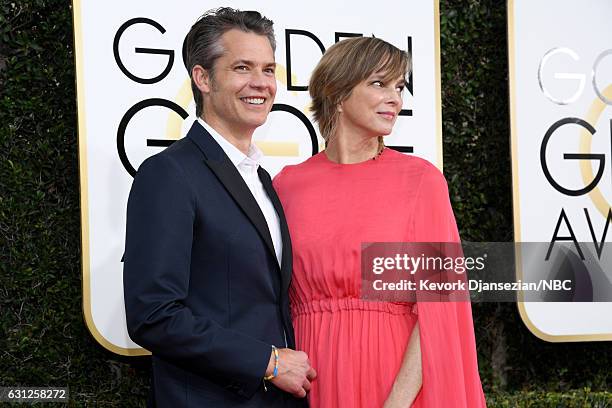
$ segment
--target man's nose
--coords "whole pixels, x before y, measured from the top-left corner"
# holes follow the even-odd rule
[[[253,70],[251,78],[250,83],[249,83],[251,87],[258,88],[263,88],[267,86],[269,86],[270,80],[270,78],[263,71],[257,70]]]

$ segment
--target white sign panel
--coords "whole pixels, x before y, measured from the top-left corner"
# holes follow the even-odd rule
[[[126,202],[134,174],[144,159],[160,151],[174,140],[184,136],[194,120],[195,109],[188,76],[181,55],[183,40],[191,25],[207,10],[225,5],[212,1],[110,1],[73,0],[76,49],[82,218],[84,316],[91,333],[106,348],[119,354],[134,355],[147,353],[128,338],[124,314],[121,259],[124,247]],[[310,75],[325,49],[346,37],[375,35],[413,54],[413,72],[404,95],[404,109],[398,118],[394,133],[385,139],[387,145],[425,158],[442,168],[441,138],[438,0],[396,1],[386,4],[384,13],[371,1],[252,2],[235,0],[228,5],[243,10],[256,9],[275,22],[278,90],[274,107],[265,125],[256,131],[254,139],[266,155],[264,166],[274,176],[284,165],[299,163],[322,149],[322,140],[310,114],[307,86]]]
[[[549,341],[573,341],[612,340],[612,303],[608,302],[612,289],[612,251],[608,242],[612,240],[610,204],[612,200],[612,58],[612,3],[608,0],[591,0],[587,2],[568,0],[509,0],[508,5],[509,55],[510,71],[515,241],[548,243],[541,265],[559,265],[552,273],[560,273],[563,268],[579,281],[570,299],[558,302],[520,303],[519,309],[524,322],[535,335]],[[519,256],[517,260],[518,277],[529,275],[531,265]]]

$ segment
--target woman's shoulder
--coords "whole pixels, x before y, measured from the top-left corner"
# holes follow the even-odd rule
[[[273,182],[275,187],[282,187],[284,183],[295,181],[296,178],[310,177],[310,173],[314,170],[318,168],[317,163],[321,161],[321,157],[322,153],[317,153],[299,164],[289,165],[285,165],[279,173],[274,178]]]
[[[429,161],[420,157],[410,154],[405,154],[392,149],[388,149],[388,162],[402,170],[408,171],[412,174],[417,174],[424,180],[433,180],[443,181],[446,183],[444,176],[440,169]]]

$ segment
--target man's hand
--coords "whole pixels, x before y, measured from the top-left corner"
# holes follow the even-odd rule
[[[270,381],[278,388],[299,398],[305,398],[311,386],[310,382],[316,378],[316,372],[311,366],[307,354],[301,351],[297,351],[287,348],[282,349],[278,349],[279,356],[278,369],[278,375]],[[265,375],[267,376],[272,374],[274,370],[275,360],[273,352],[270,359]]]

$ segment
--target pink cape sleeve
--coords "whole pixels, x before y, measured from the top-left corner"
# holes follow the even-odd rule
[[[433,408],[437,407],[454,408],[472,408],[487,407],[478,371],[476,348],[470,302],[465,301],[455,302],[417,302],[417,308],[421,347],[423,378],[422,388],[413,405],[418,408]],[[415,205],[414,229],[416,242],[460,242],[458,231],[449,199],[447,185],[443,175],[433,167],[425,171],[421,181]]]

